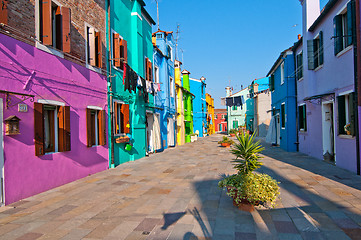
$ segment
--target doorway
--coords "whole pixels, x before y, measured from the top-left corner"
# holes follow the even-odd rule
[[[148,112],[146,114],[146,119],[147,119],[146,123],[147,135],[147,153],[152,153],[154,151],[153,146],[154,146],[153,141],[153,127],[154,121],[153,114]]]
[[[334,111],[333,107],[334,107],[332,100],[327,102],[322,103],[322,135],[323,153],[323,157],[325,161],[334,162],[335,158],[334,143]]]
[[[172,118],[168,118],[167,121],[167,139],[168,147],[174,147],[175,145],[174,126],[175,124],[173,119]]]
[[[278,113],[275,117],[276,123],[276,145],[280,145],[281,136],[280,135],[280,131],[281,127],[280,122],[280,116]]]
[[[0,192],[1,190],[0,197],[0,204],[3,205],[4,205],[5,201],[5,197],[4,182],[4,151],[3,132],[4,134],[3,125],[3,100],[4,99],[0,98],[0,133],[1,131],[0,138]]]

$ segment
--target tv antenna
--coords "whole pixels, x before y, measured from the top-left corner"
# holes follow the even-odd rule
[[[175,56],[177,60],[178,58],[178,45],[180,30],[180,26],[181,25],[177,24],[176,39],[175,40],[176,44],[176,48],[175,53],[176,51],[176,56]]]

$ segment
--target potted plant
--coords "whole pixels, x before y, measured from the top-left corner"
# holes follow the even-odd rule
[[[193,142],[197,141],[198,134],[196,133],[192,133],[194,134],[190,134],[191,138],[191,142]]]
[[[231,137],[235,137],[235,136],[237,132],[237,130],[235,129],[231,129],[229,132],[229,133]]]
[[[248,133],[244,133],[237,136],[238,143],[233,144],[231,151],[236,157],[236,159],[232,161],[234,164],[234,168],[237,169],[237,173],[223,178],[218,184],[219,187],[227,189],[227,195],[233,198],[233,203],[241,209],[247,211],[253,211],[255,206],[260,205],[267,206],[269,205],[273,207],[275,205],[275,201],[280,193],[279,190],[278,182],[268,175],[264,174],[254,173],[255,170],[259,168],[262,164],[259,160],[263,157],[259,154],[265,149],[260,145],[259,141],[255,142],[254,134],[250,136]]]
[[[221,144],[222,148],[223,147],[229,148],[233,143],[234,145],[234,141],[225,136],[224,135],[222,141],[219,141],[218,144]]]
[[[345,131],[347,135],[351,135],[351,123],[349,123],[345,125],[344,128]]]

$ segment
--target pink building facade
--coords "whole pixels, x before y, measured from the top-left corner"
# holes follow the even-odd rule
[[[3,147],[0,152],[0,161],[2,169],[2,202],[8,204],[103,170],[108,169],[108,147],[105,135],[107,131],[106,123],[107,95],[107,81],[104,75],[98,72],[40,49],[32,45],[0,33],[0,119],[2,123],[11,116],[19,117],[19,134],[7,135],[6,124],[2,124],[3,129],[0,139]],[[38,108],[35,113],[33,107]]]

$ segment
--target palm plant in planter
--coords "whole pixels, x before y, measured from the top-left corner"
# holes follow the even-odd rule
[[[235,143],[230,151],[236,156],[236,159],[232,161],[234,163],[234,167],[238,172],[235,174],[223,178],[218,184],[220,188],[227,188],[227,195],[233,198],[233,203],[241,209],[248,211],[252,211],[255,205],[259,205],[260,204],[265,206],[268,204],[273,207],[275,205],[275,201],[280,193],[279,190],[278,182],[268,175],[264,174],[254,173],[253,171],[259,168],[263,164],[259,161],[262,157],[260,154],[264,149],[259,142],[255,142],[254,133],[250,136],[248,133],[238,134],[237,137],[238,143]]]
[[[231,129],[229,132],[230,136],[233,137],[236,135],[237,131],[236,129]]]

